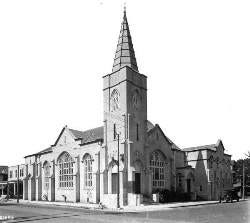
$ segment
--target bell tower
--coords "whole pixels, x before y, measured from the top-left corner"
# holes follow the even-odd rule
[[[121,202],[126,203],[128,193],[143,193],[143,179],[141,171],[145,165],[145,160],[144,153],[147,129],[147,77],[139,72],[133,46],[126,14],[126,9],[124,9],[123,19],[120,32],[116,51],[112,71],[113,72],[103,77],[104,126],[105,167],[103,166],[109,172],[107,193],[112,193],[114,185],[111,174],[117,170],[111,170],[119,163],[120,178],[122,182],[120,182],[121,188],[120,187],[121,198]],[[118,153],[118,145],[117,136],[119,133],[119,156]],[[136,186],[136,178],[138,182]]]

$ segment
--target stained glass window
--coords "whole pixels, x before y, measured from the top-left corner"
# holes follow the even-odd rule
[[[69,154],[65,152],[60,156],[58,160],[59,172],[59,187],[62,188],[69,188],[73,187],[73,159]]]
[[[85,187],[92,187],[92,160],[91,156],[88,154],[86,155],[85,155],[83,159],[84,169],[84,183]]]
[[[165,176],[164,172],[165,164],[164,160],[165,160],[163,156],[160,152],[156,151],[152,153],[150,159],[150,168],[153,174],[152,185],[153,189],[162,188],[166,187],[165,186]]]
[[[44,164],[43,168],[44,174],[44,189],[47,190],[49,189],[49,184],[50,170],[50,166],[48,162],[46,161]]]

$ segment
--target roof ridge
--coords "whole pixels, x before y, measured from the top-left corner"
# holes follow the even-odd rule
[[[184,149],[197,148],[203,147],[216,146],[216,144],[209,144],[205,145],[202,145],[198,146],[188,147],[182,148]]]
[[[83,130],[85,131],[75,129],[69,128],[70,131],[77,131],[82,133],[90,131],[96,129],[102,128],[105,126],[101,126],[93,128],[87,130]]]
[[[81,140],[81,145],[102,140],[103,140],[104,136],[104,126],[100,126],[98,127],[92,128],[84,131],[73,129],[67,127],[67,128],[72,134],[76,139]],[[30,155],[24,156],[26,157],[42,154],[50,152],[52,152],[52,149],[54,145],[53,145],[36,153]],[[60,134],[58,138],[58,141],[61,136],[66,127],[64,127]],[[153,127],[153,124],[152,123],[148,121],[148,125],[150,123]]]

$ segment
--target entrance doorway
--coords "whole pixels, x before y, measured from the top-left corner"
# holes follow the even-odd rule
[[[141,192],[141,174],[139,173],[135,173],[135,194],[140,194]]]
[[[117,194],[117,192],[118,190],[117,191],[118,187],[117,189],[118,185],[118,173],[112,173],[112,194]]]

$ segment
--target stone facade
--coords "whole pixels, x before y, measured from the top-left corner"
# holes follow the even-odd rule
[[[84,131],[73,130],[65,126],[60,133],[54,144],[48,148],[39,152],[25,157],[25,167],[23,183],[24,187],[23,194],[23,199],[36,200],[81,202],[101,203],[109,207],[132,205],[138,205],[146,200],[151,200],[153,193],[158,190],[180,191],[191,194],[191,199],[196,199],[196,195],[208,199],[217,199],[218,195],[217,177],[224,176],[227,172],[226,187],[231,188],[231,174],[228,168],[229,155],[224,154],[223,146],[220,142],[215,149],[194,150],[190,149],[181,150],[165,135],[158,124],[154,125],[147,120],[147,77],[139,73],[132,42],[125,11],[116,52],[112,73],[103,77],[104,121],[101,127]]]
[[[183,149],[186,153],[187,159],[187,163],[194,168],[195,176],[195,189],[197,192],[197,196],[198,196],[204,199],[212,200],[216,200],[223,196],[224,191],[232,188],[232,181],[231,160],[231,156],[224,153],[224,147],[222,141],[218,140],[219,141],[215,144],[208,145],[197,147]]]

